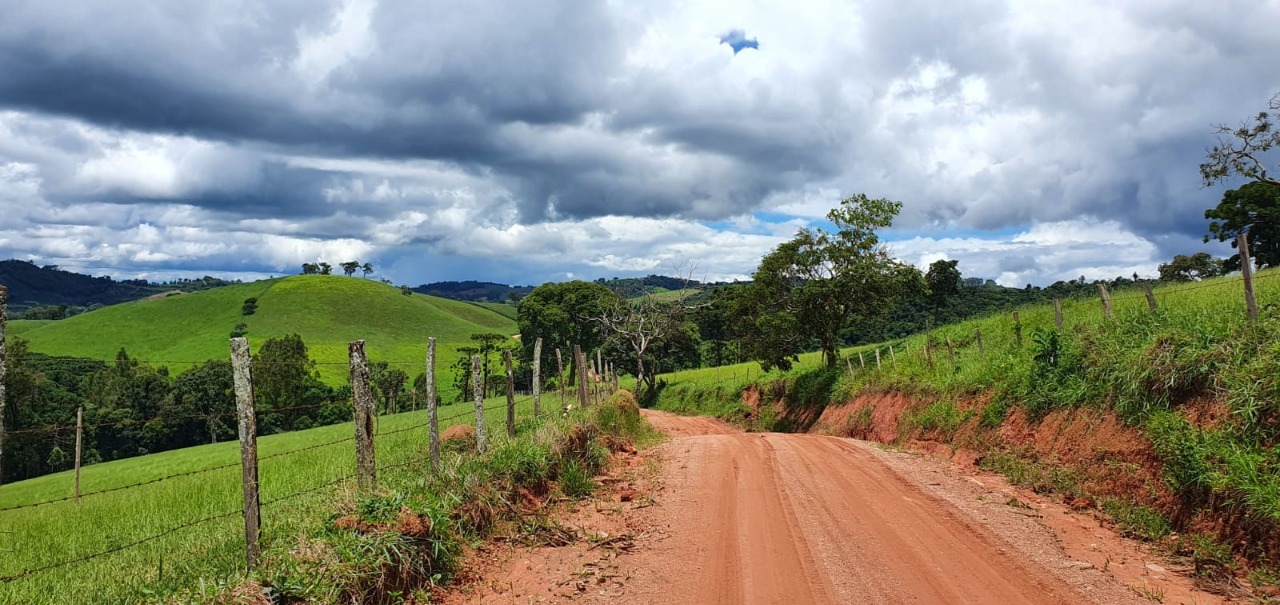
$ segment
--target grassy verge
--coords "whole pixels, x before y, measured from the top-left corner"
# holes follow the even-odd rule
[[[79,504],[72,501],[0,512],[0,550],[8,551],[0,560],[0,577],[116,548],[202,518],[240,511],[242,502],[238,444],[233,442],[184,449],[86,467],[83,471],[83,493],[150,481],[170,475],[221,466],[226,468],[158,482],[131,489],[84,497]],[[124,603],[165,595],[202,583],[209,586],[233,584],[244,576],[243,523],[237,513],[102,557],[0,584],[0,603]],[[354,472],[354,446],[349,440],[355,431],[350,423],[264,437],[259,442],[264,546],[269,550],[292,547],[298,534],[318,529],[331,510],[334,495],[348,494],[351,488],[343,479]],[[387,481],[424,476],[420,455],[427,443],[425,410],[379,418],[376,455]],[[72,475],[61,473],[0,487],[0,508],[70,496]],[[441,407],[442,426],[473,423],[473,405],[461,404]],[[505,399],[489,399],[486,416],[491,433],[503,433]],[[522,399],[517,409],[517,418],[531,418],[531,402]],[[554,395],[543,398],[544,409],[557,409]],[[312,492],[298,493],[331,482],[335,485]]]
[[[428,602],[434,590],[448,582],[459,567],[464,544],[498,535],[525,544],[560,544],[577,538],[542,512],[544,500],[587,497],[596,487],[593,479],[607,464],[611,452],[653,439],[655,434],[642,417],[632,396],[624,390],[599,406],[566,416],[525,421],[514,439],[499,438],[485,454],[475,454],[473,440],[450,441],[439,473],[422,473],[423,460],[416,460],[415,471],[389,474],[375,493],[363,495],[343,492],[325,520],[302,527],[267,551],[253,587],[264,586],[284,601],[362,603]],[[207,603],[232,602],[246,591],[242,586],[190,591],[178,600]]]

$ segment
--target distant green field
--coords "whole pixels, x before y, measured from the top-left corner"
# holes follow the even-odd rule
[[[32,330],[43,326],[52,323],[52,320],[10,320],[7,326],[7,335],[21,335]]]
[[[514,321],[517,319],[517,305],[505,303],[477,302],[474,304],[497,313]]]
[[[242,500],[238,442],[224,442],[94,465],[83,468],[83,491],[88,493],[222,465],[228,468],[161,481],[140,487],[32,508],[0,512],[0,578],[122,546],[199,519],[241,510]],[[148,595],[164,596],[175,591],[238,581],[244,577],[244,523],[238,513],[175,532],[160,539],[85,562],[40,573],[0,584],[0,603],[120,603],[144,601]],[[330,445],[323,444],[353,437],[352,423],[262,437],[259,441],[260,471],[264,546],[289,542],[304,529],[319,526],[333,513],[334,493],[352,490],[350,481],[276,502],[276,500],[354,473],[354,445],[350,440]],[[425,410],[379,418],[376,455],[378,466],[409,464],[380,472],[380,478],[404,480],[426,471],[423,462],[427,441]],[[0,486],[0,508],[71,496],[73,475],[66,472]],[[486,417],[491,439],[505,439],[505,398],[488,399]],[[472,403],[441,407],[442,427],[475,422]],[[531,419],[532,402],[524,397],[517,405],[517,419]],[[543,411],[555,411],[559,404],[554,395],[543,398]],[[320,447],[292,455],[270,456],[314,446]]]
[[[689,289],[669,290],[659,289],[647,295],[652,300],[658,302],[670,302],[696,294],[701,291],[698,289],[687,288]],[[644,296],[640,296],[629,299],[632,300],[640,300]]]
[[[298,333],[306,343],[323,380],[331,384],[344,383],[347,376],[347,342],[364,338],[370,360],[398,363],[411,377],[422,372],[428,336],[438,338],[439,368],[448,368],[457,357],[456,347],[466,345],[473,333],[490,332],[513,336],[518,331],[512,318],[485,306],[416,294],[406,297],[396,288],[362,278],[306,275],[233,285],[200,292],[118,304],[55,322],[13,322],[12,333],[30,341],[33,351],[49,354],[111,360],[122,346],[133,357],[179,372],[197,362],[228,356],[228,335],[239,322],[247,324],[249,344],[256,349],[265,339]],[[241,315],[244,300],[253,297],[258,299],[255,315]],[[449,379],[440,379],[444,391],[451,390]]]

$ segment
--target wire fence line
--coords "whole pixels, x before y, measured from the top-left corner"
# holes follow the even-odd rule
[[[315,494],[358,478],[358,473],[345,472],[333,479],[283,495],[264,500],[258,498],[257,470],[261,462],[288,457],[329,447],[356,442],[359,448],[360,435],[357,429],[354,435],[258,457],[254,455],[236,462],[176,473],[128,484],[70,496],[0,508],[0,513],[32,508],[136,489],[177,479],[252,465],[254,470],[252,483],[246,470],[245,477],[246,494],[252,489],[254,505],[253,523],[257,524],[261,506],[274,506],[310,494]],[[0,584],[7,584],[36,575],[88,562],[157,541],[180,531],[240,515],[250,522],[248,498],[244,509],[211,515],[179,524],[162,531],[94,552],[51,563],[24,567],[19,571],[0,576]],[[506,408],[510,410],[535,400],[537,396],[525,396],[518,399],[511,395],[511,376],[508,375],[508,396],[506,401],[464,410],[436,419],[436,427],[450,425],[459,420]],[[323,407],[331,404],[255,410],[250,399],[247,408],[241,404],[238,415],[244,428],[246,415],[251,418],[275,412]],[[383,443],[386,437],[432,428],[430,421],[379,432],[375,429],[369,443]],[[375,466],[375,471],[387,471],[424,463],[425,442],[422,448],[404,460]],[[115,426],[131,421],[114,421],[94,426]],[[257,526],[252,534],[246,529],[246,548],[250,534],[256,543]],[[256,451],[256,435],[251,434],[248,438]],[[63,427],[48,427],[42,432],[53,432]],[[353,401],[358,407],[360,398],[353,393]],[[515,415],[508,415],[508,423],[514,423]],[[185,417],[205,419],[207,415]],[[246,441],[242,434],[242,453]],[[255,565],[251,556],[249,566]]]

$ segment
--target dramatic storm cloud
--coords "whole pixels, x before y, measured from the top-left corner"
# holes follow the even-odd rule
[[[210,273],[250,276],[293,273],[302,261],[368,259],[398,283],[470,278],[517,282],[664,272],[674,263],[693,261],[712,279],[748,276],[762,254],[853,192],[901,200],[906,205],[891,237],[898,255],[913,263],[958,257],[963,272],[1012,284],[1151,272],[1162,259],[1203,249],[1204,209],[1219,200],[1223,188],[1203,188],[1196,171],[1215,122],[1234,122],[1259,110],[1280,85],[1271,75],[1280,48],[1278,3],[1034,2],[816,2],[796,3],[523,1],[480,4],[391,0],[239,2],[48,2],[9,0],[0,21],[0,254],[101,273],[157,277]]]

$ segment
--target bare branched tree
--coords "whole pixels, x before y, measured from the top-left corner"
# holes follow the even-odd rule
[[[1218,144],[1206,150],[1206,161],[1199,166],[1205,185],[1211,185],[1235,175],[1280,187],[1280,180],[1268,174],[1264,156],[1274,148],[1280,148],[1280,131],[1275,128],[1272,115],[1264,110],[1252,119],[1252,123],[1243,120],[1237,128],[1222,124],[1214,125],[1219,137]],[[1270,99],[1268,108],[1271,112],[1280,111],[1280,92]]]
[[[638,397],[643,393],[652,394],[656,388],[656,373],[653,368],[646,368],[645,355],[653,345],[671,334],[680,327],[684,320],[684,315],[692,308],[686,302],[691,292],[690,286],[694,283],[693,276],[695,264],[678,263],[672,267],[683,283],[673,300],[660,300],[649,292],[636,299],[621,299],[602,315],[590,318],[601,325],[606,332],[629,349],[635,357]]]

